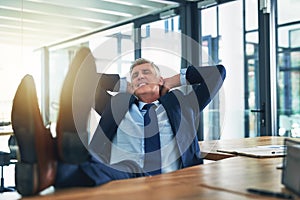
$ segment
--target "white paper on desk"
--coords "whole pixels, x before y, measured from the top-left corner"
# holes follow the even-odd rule
[[[286,154],[284,145],[262,145],[264,146],[259,146],[243,148],[229,149],[218,149],[217,151],[225,153],[247,156],[252,157],[281,157],[285,155]]]
[[[278,150],[285,150],[286,146],[287,145],[264,145],[260,146],[256,146],[259,148],[273,149]]]

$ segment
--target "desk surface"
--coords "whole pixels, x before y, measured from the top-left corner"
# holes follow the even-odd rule
[[[147,200],[154,199],[161,199],[165,200],[172,199],[236,199],[273,199],[271,198],[265,198],[246,192],[247,188],[257,188],[266,189],[279,192],[283,191],[287,192],[281,182],[281,170],[276,169],[276,166],[282,162],[282,158],[267,158],[261,159],[239,156],[236,156],[206,164],[192,167],[161,175],[124,180],[113,181],[98,187],[88,188],[71,188],[62,190],[58,190],[51,194],[43,196],[37,196],[23,199],[61,199],[65,200],[84,199],[103,199],[107,200],[112,199],[143,199]],[[266,145],[269,144],[282,144],[283,138],[262,137],[264,138],[242,139],[245,143],[241,144],[240,140],[225,141],[212,142],[213,144],[222,145],[239,145],[244,147],[253,143]],[[204,142],[201,144],[204,150],[209,147],[208,143]]]
[[[12,126],[0,126],[0,136],[7,135],[13,135],[13,131]]]

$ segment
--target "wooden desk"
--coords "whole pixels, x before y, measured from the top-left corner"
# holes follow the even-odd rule
[[[13,135],[13,130],[11,126],[6,126],[3,128],[4,127],[0,127],[0,136],[11,135]]]
[[[62,190],[58,190],[51,194],[44,196],[38,196],[27,198],[23,200],[44,199],[59,199],[64,200],[89,199],[103,199],[107,200],[122,199],[131,199],[145,200],[160,199],[164,200],[173,199],[171,200],[182,199],[196,200],[203,199],[263,199],[274,199],[276,198],[264,197],[248,193],[246,188],[257,188],[266,189],[279,192],[282,191],[287,192],[281,182],[281,170],[276,169],[276,166],[282,162],[282,158],[270,158],[260,159],[241,156],[236,156],[220,160],[206,164],[192,167],[161,175],[124,180],[113,181],[104,185],[92,188],[71,188]],[[270,138],[256,138],[252,140],[264,145],[277,142],[280,144],[284,139]],[[219,145],[235,145],[228,141],[215,142]],[[245,145],[252,145],[251,139],[245,139]],[[205,141],[202,145],[204,149],[208,147]],[[243,145],[239,141],[237,145]]]

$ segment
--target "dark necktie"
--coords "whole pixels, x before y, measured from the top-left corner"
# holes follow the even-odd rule
[[[161,174],[161,161],[160,140],[159,131],[157,117],[154,104],[148,104],[144,105],[143,110],[147,110],[144,116],[144,146],[145,150],[144,165],[144,171],[152,175],[159,174]]]

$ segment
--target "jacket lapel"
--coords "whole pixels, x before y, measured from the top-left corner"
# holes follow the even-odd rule
[[[120,93],[113,97],[112,97],[110,102],[108,102],[103,112],[98,126],[89,145],[89,149],[97,156],[102,157],[100,158],[108,163],[110,159],[111,145],[112,141],[117,131],[118,126],[128,110],[131,105],[136,102],[136,97],[127,93]]]

